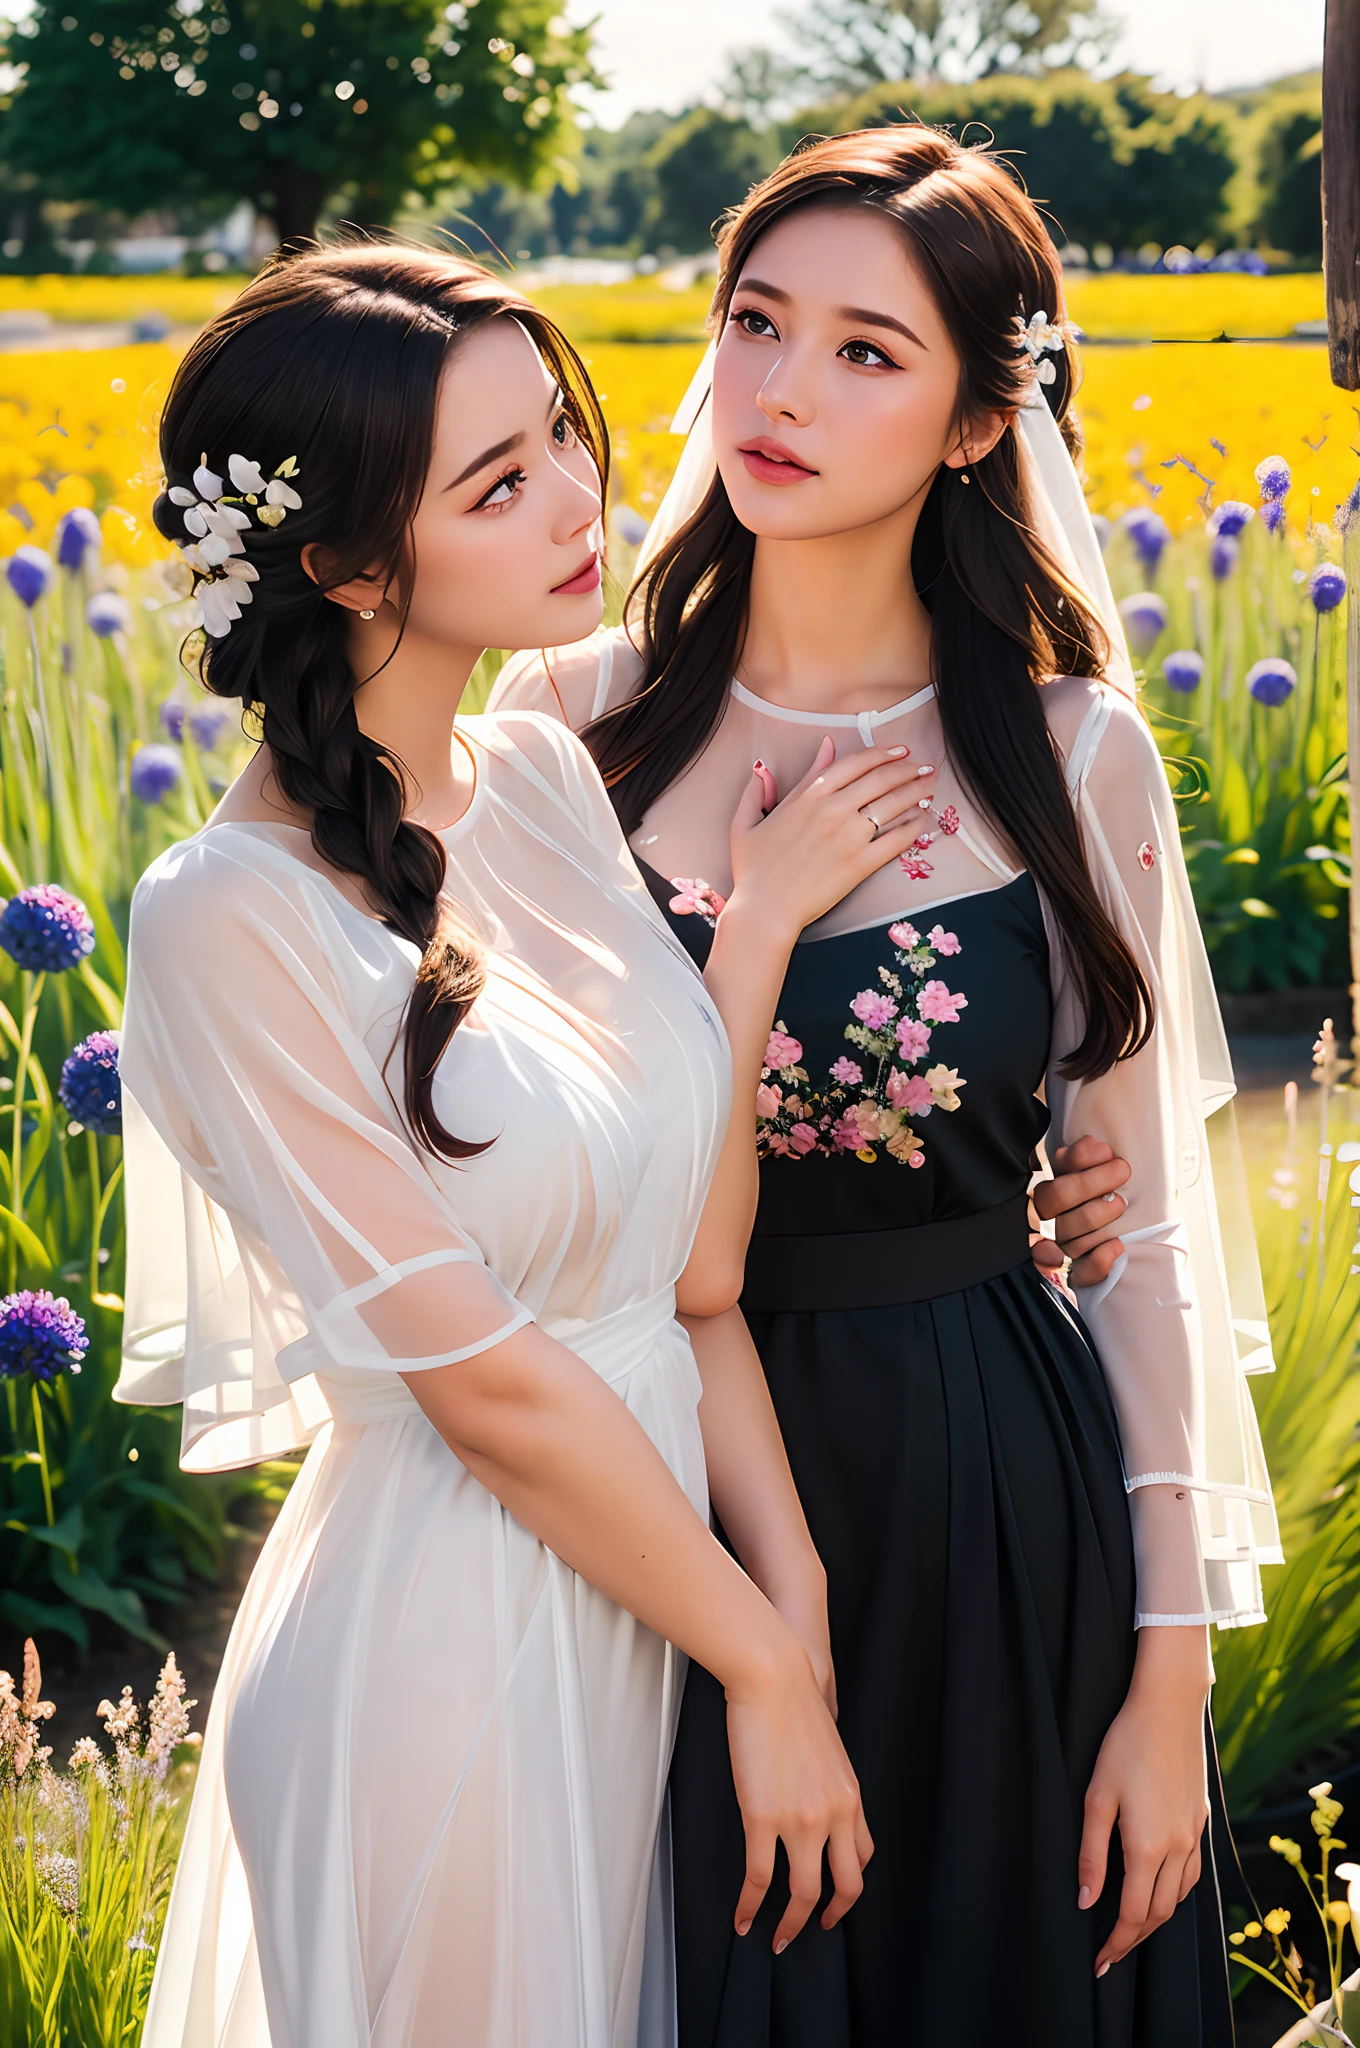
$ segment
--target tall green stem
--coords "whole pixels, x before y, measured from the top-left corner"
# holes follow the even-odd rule
[[[41,1405],[41,1397],[37,1381],[33,1380],[31,1384],[33,1411],[47,1524],[51,1527],[55,1521],[54,1508]]]
[[[101,1175],[97,1133],[86,1127],[87,1154],[91,1186],[91,1243],[89,1288],[92,1299],[99,1293],[99,1255],[101,1231],[104,1209],[101,1199]]]
[[[24,1113],[28,1073],[36,1016],[45,976],[24,970],[22,976],[23,999],[20,1042],[15,1080],[11,1164],[12,1177],[11,1196],[14,1216],[22,1222],[24,1205],[22,1171]],[[8,1264],[8,1291],[12,1293],[18,1285],[18,1234],[11,1231]]]

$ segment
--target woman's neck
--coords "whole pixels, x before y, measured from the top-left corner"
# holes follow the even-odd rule
[[[439,830],[457,821],[472,798],[473,772],[467,750],[454,739],[454,719],[480,650],[459,649],[407,630],[396,645],[395,625],[386,607],[372,623],[356,621],[352,630],[351,658],[356,673],[370,677],[355,694],[355,712],[361,730],[397,756],[410,776],[405,813],[413,820]]]
[[[882,708],[930,682],[931,620],[911,581],[909,565],[916,507],[906,528],[901,514],[867,528],[806,540],[757,539],[752,570],[747,623],[738,669],[741,680],[759,695],[794,709],[855,712]]]

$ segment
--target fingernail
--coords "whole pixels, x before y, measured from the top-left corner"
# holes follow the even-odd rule
[[[916,772],[917,778],[919,779],[929,776],[935,772],[934,764],[925,764],[918,768]]]
[[[1079,1910],[1086,1910],[1091,1902],[1091,1892],[1089,1886],[1083,1885],[1079,1888],[1078,1903]]]
[[[1110,1964],[1108,1961],[1097,1966],[1096,1975],[1097,1979],[1103,1978],[1108,1972],[1110,1968]]]
[[[780,1955],[786,1950],[789,1945],[789,1938],[785,1938],[776,1943],[774,1951],[776,1955]]]
[[[753,764],[753,773],[758,775],[764,772],[765,766],[762,759],[757,758]]]
[[[910,749],[905,746],[894,746],[888,750],[888,758],[903,758],[909,755]]]
[[[738,1924],[736,1929],[737,1935],[743,1937],[749,1933],[751,1922],[749,1919]]]

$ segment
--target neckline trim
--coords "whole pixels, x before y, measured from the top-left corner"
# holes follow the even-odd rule
[[[824,728],[857,729],[865,744],[873,744],[870,735],[877,726],[901,716],[933,700],[936,695],[935,685],[928,685],[908,697],[882,709],[851,714],[836,714],[800,711],[772,703],[751,691],[734,677],[730,684],[730,693],[738,702],[778,720]]]

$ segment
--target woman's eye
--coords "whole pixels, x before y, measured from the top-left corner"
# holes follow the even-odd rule
[[[839,353],[847,360],[858,366],[877,367],[898,367],[894,360],[880,347],[857,339],[846,344]]]
[[[576,425],[570,414],[564,410],[557,415],[551,429],[554,442],[560,448],[565,449],[574,446],[578,439]]]
[[[732,322],[750,334],[760,336],[778,336],[773,323],[767,315],[755,308],[746,308],[736,312],[731,316]]]
[[[514,469],[500,478],[478,503],[475,509],[496,508],[510,504],[526,480],[525,473],[520,469]]]

